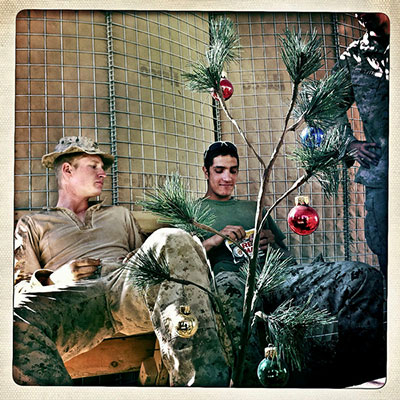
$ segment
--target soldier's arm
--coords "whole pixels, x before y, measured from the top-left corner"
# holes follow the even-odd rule
[[[46,280],[52,271],[43,270],[43,269],[40,263],[40,256],[39,239],[30,216],[24,216],[18,221],[15,232],[14,268],[14,277],[15,291],[20,292],[25,291],[33,286],[38,285],[40,286],[44,280]]]
[[[244,238],[246,234],[244,228],[241,226],[236,226],[228,225],[219,232],[223,235],[235,241],[239,241]],[[221,236],[216,234],[207,239],[202,242],[203,246],[207,252],[219,246],[223,243],[225,239]]]

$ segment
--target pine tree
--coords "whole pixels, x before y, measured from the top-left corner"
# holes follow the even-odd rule
[[[208,294],[222,317],[227,334],[231,340],[234,353],[234,362],[232,376],[233,386],[241,386],[243,379],[243,368],[250,331],[257,320],[265,321],[267,341],[275,345],[279,358],[288,361],[292,368],[301,369],[303,360],[302,345],[305,337],[316,325],[331,323],[333,319],[326,310],[320,310],[311,305],[311,299],[301,307],[293,306],[290,300],[281,304],[271,315],[256,310],[259,299],[269,291],[279,290],[279,286],[285,279],[287,266],[292,260],[283,258],[279,250],[268,250],[264,265],[260,266],[258,260],[260,234],[265,221],[275,207],[291,193],[312,178],[320,183],[327,197],[335,194],[347,143],[334,126],[336,118],[348,107],[350,80],[346,72],[341,70],[320,80],[313,80],[309,77],[322,67],[321,41],[315,31],[310,34],[286,30],[279,38],[282,46],[281,55],[292,82],[292,94],[281,135],[268,162],[263,160],[229,111],[220,86],[221,77],[228,64],[237,60],[240,55],[239,39],[231,19],[220,17],[210,23],[210,46],[203,59],[193,63],[191,72],[183,74],[187,86],[191,91],[207,93],[214,92],[221,108],[242,139],[255,155],[262,169],[262,177],[258,195],[252,256],[247,255],[247,261],[239,273],[246,287],[239,348],[235,348],[230,327],[218,294],[218,289],[211,269],[211,289],[199,287]],[[214,217],[206,207],[201,207],[202,199],[193,198],[177,174],[168,178],[164,186],[149,194],[147,200],[140,202],[144,209],[160,216],[164,222],[200,236],[205,230],[225,237],[211,227]],[[321,146],[299,146],[291,156],[305,171],[269,208],[265,203],[265,195],[273,167],[288,131],[293,132],[305,124],[325,130]],[[127,266],[132,269],[133,284],[142,289],[165,280],[178,281],[170,276],[166,262],[156,263],[152,254],[143,253]],[[183,284],[199,286],[189,281],[179,281]]]

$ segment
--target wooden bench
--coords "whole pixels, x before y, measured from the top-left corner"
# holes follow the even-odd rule
[[[77,356],[65,363],[65,365],[72,379],[114,374],[136,371],[139,371],[138,385],[147,386],[162,386],[168,384],[168,372],[162,363],[159,345],[154,333],[144,335],[126,336],[120,335],[112,338],[106,339],[93,349]],[[149,213],[138,211],[133,211],[133,215],[138,223],[143,234],[147,236],[162,226],[157,221],[157,217]],[[15,212],[16,221],[27,212]]]
[[[158,341],[153,333],[151,334],[111,338],[105,340],[93,349],[77,356],[65,363],[65,365],[72,379],[129,372],[134,371],[139,371],[139,375],[138,384],[145,386],[162,386],[168,384],[168,372],[162,363]]]

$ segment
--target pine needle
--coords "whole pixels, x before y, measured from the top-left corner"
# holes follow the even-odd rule
[[[124,267],[125,268],[130,270],[129,278],[133,286],[140,290],[145,290],[149,287],[159,284],[166,280],[170,280],[170,273],[168,264],[163,254],[156,256],[154,250],[150,249],[144,252],[141,248],[136,255],[129,260]]]
[[[348,108],[351,88],[351,83],[349,74],[346,70],[342,69],[329,76],[317,81],[311,80],[303,82],[301,90],[293,112],[294,119],[303,118],[308,125],[325,130],[334,125],[341,114]]]
[[[204,199],[195,198],[184,185],[179,174],[175,173],[167,178],[163,186],[155,188],[153,193],[146,193],[147,200],[139,201],[138,204],[142,206],[144,210],[152,212],[160,217],[160,222],[182,229],[188,232],[192,235],[197,235],[201,237],[204,235],[204,231],[194,225],[195,222],[200,224],[209,226],[213,224],[214,218],[209,207],[203,205]]]
[[[342,167],[342,160],[344,160],[348,139],[340,135],[338,127],[334,127],[325,132],[320,146],[305,146],[301,144],[288,157],[298,162],[303,169],[320,183],[327,197],[331,196],[337,193],[341,175]]]
[[[205,55],[205,59],[199,60],[192,64],[192,72],[181,74],[186,81],[186,85],[189,90],[196,92],[202,92],[219,91],[220,82],[224,68],[230,63],[237,60],[240,48],[238,35],[231,20],[225,17],[220,17],[210,22],[210,47]]]
[[[287,276],[287,267],[293,264],[293,257],[284,258],[283,252],[279,249],[274,249],[269,246],[266,252],[265,261],[262,267],[260,265],[256,270],[256,279],[255,296],[263,293],[264,296],[278,288],[285,280]],[[239,272],[239,277],[245,285],[248,272],[248,262],[240,267]]]
[[[292,368],[301,371],[305,359],[304,344],[306,338],[316,326],[330,324],[337,320],[331,316],[326,309],[321,310],[315,305],[310,307],[311,295],[303,306],[292,306],[293,299],[288,300],[279,305],[270,316],[257,311],[256,315],[267,323],[267,330],[270,342],[274,344],[277,348],[279,359],[284,359]]]
[[[207,56],[210,65],[214,65],[222,70],[224,65],[237,60],[239,56],[240,45],[239,44],[239,37],[234,27],[233,21],[231,19],[224,17],[220,17],[213,20],[210,25],[210,30],[211,46]]]
[[[293,33],[286,28],[285,35],[287,37],[279,36],[282,45],[281,56],[291,79],[294,84],[298,84],[303,80],[308,77],[322,67],[322,53],[321,49],[322,39],[317,37],[317,33],[315,29],[311,34],[307,33],[304,38],[302,38],[301,29],[297,34],[293,29]]]

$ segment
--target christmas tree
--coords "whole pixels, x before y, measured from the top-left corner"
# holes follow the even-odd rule
[[[332,317],[324,310],[320,310],[311,305],[311,299],[301,307],[292,305],[289,299],[268,315],[258,309],[259,300],[270,291],[278,290],[285,277],[286,266],[293,261],[283,257],[279,250],[268,249],[264,265],[259,264],[259,248],[260,234],[265,221],[275,207],[292,192],[311,179],[317,179],[328,197],[337,192],[337,187],[347,144],[335,126],[335,120],[347,107],[346,101],[350,88],[350,77],[341,70],[320,80],[309,79],[322,65],[321,41],[315,31],[310,34],[286,30],[280,38],[282,49],[282,58],[292,82],[292,94],[282,133],[268,162],[263,160],[229,111],[226,101],[232,94],[233,89],[224,72],[229,64],[240,57],[239,38],[231,20],[221,16],[210,23],[210,46],[203,59],[192,64],[192,71],[184,74],[187,86],[192,91],[210,93],[233,125],[241,138],[252,151],[260,164],[262,175],[258,196],[252,254],[248,255],[239,243],[234,242],[245,254],[247,261],[240,272],[245,288],[244,304],[239,346],[235,346],[231,328],[218,294],[218,288],[210,267],[211,288],[199,287],[208,293],[217,311],[222,317],[224,328],[233,348],[232,386],[241,386],[243,381],[243,367],[251,330],[257,321],[264,321],[267,340],[276,350],[267,352],[277,358],[278,366],[286,362],[292,368],[301,370],[303,359],[302,345],[308,333],[317,325],[332,322]],[[163,187],[155,188],[153,193],[148,194],[146,201],[140,202],[144,209],[159,215],[164,223],[184,229],[193,235],[201,236],[205,231],[225,237],[211,227],[214,216],[208,210],[201,207],[202,199],[195,199],[187,189],[179,176],[175,174],[169,177]],[[265,195],[273,167],[286,136],[290,132],[294,132],[305,125],[324,134],[318,140],[311,134],[306,143],[298,147],[290,156],[298,162],[304,172],[271,206],[265,205]],[[194,282],[177,279],[170,275],[167,263],[159,260],[151,253],[143,253],[127,266],[132,269],[132,283],[140,289],[168,280],[187,285],[198,285]]]

